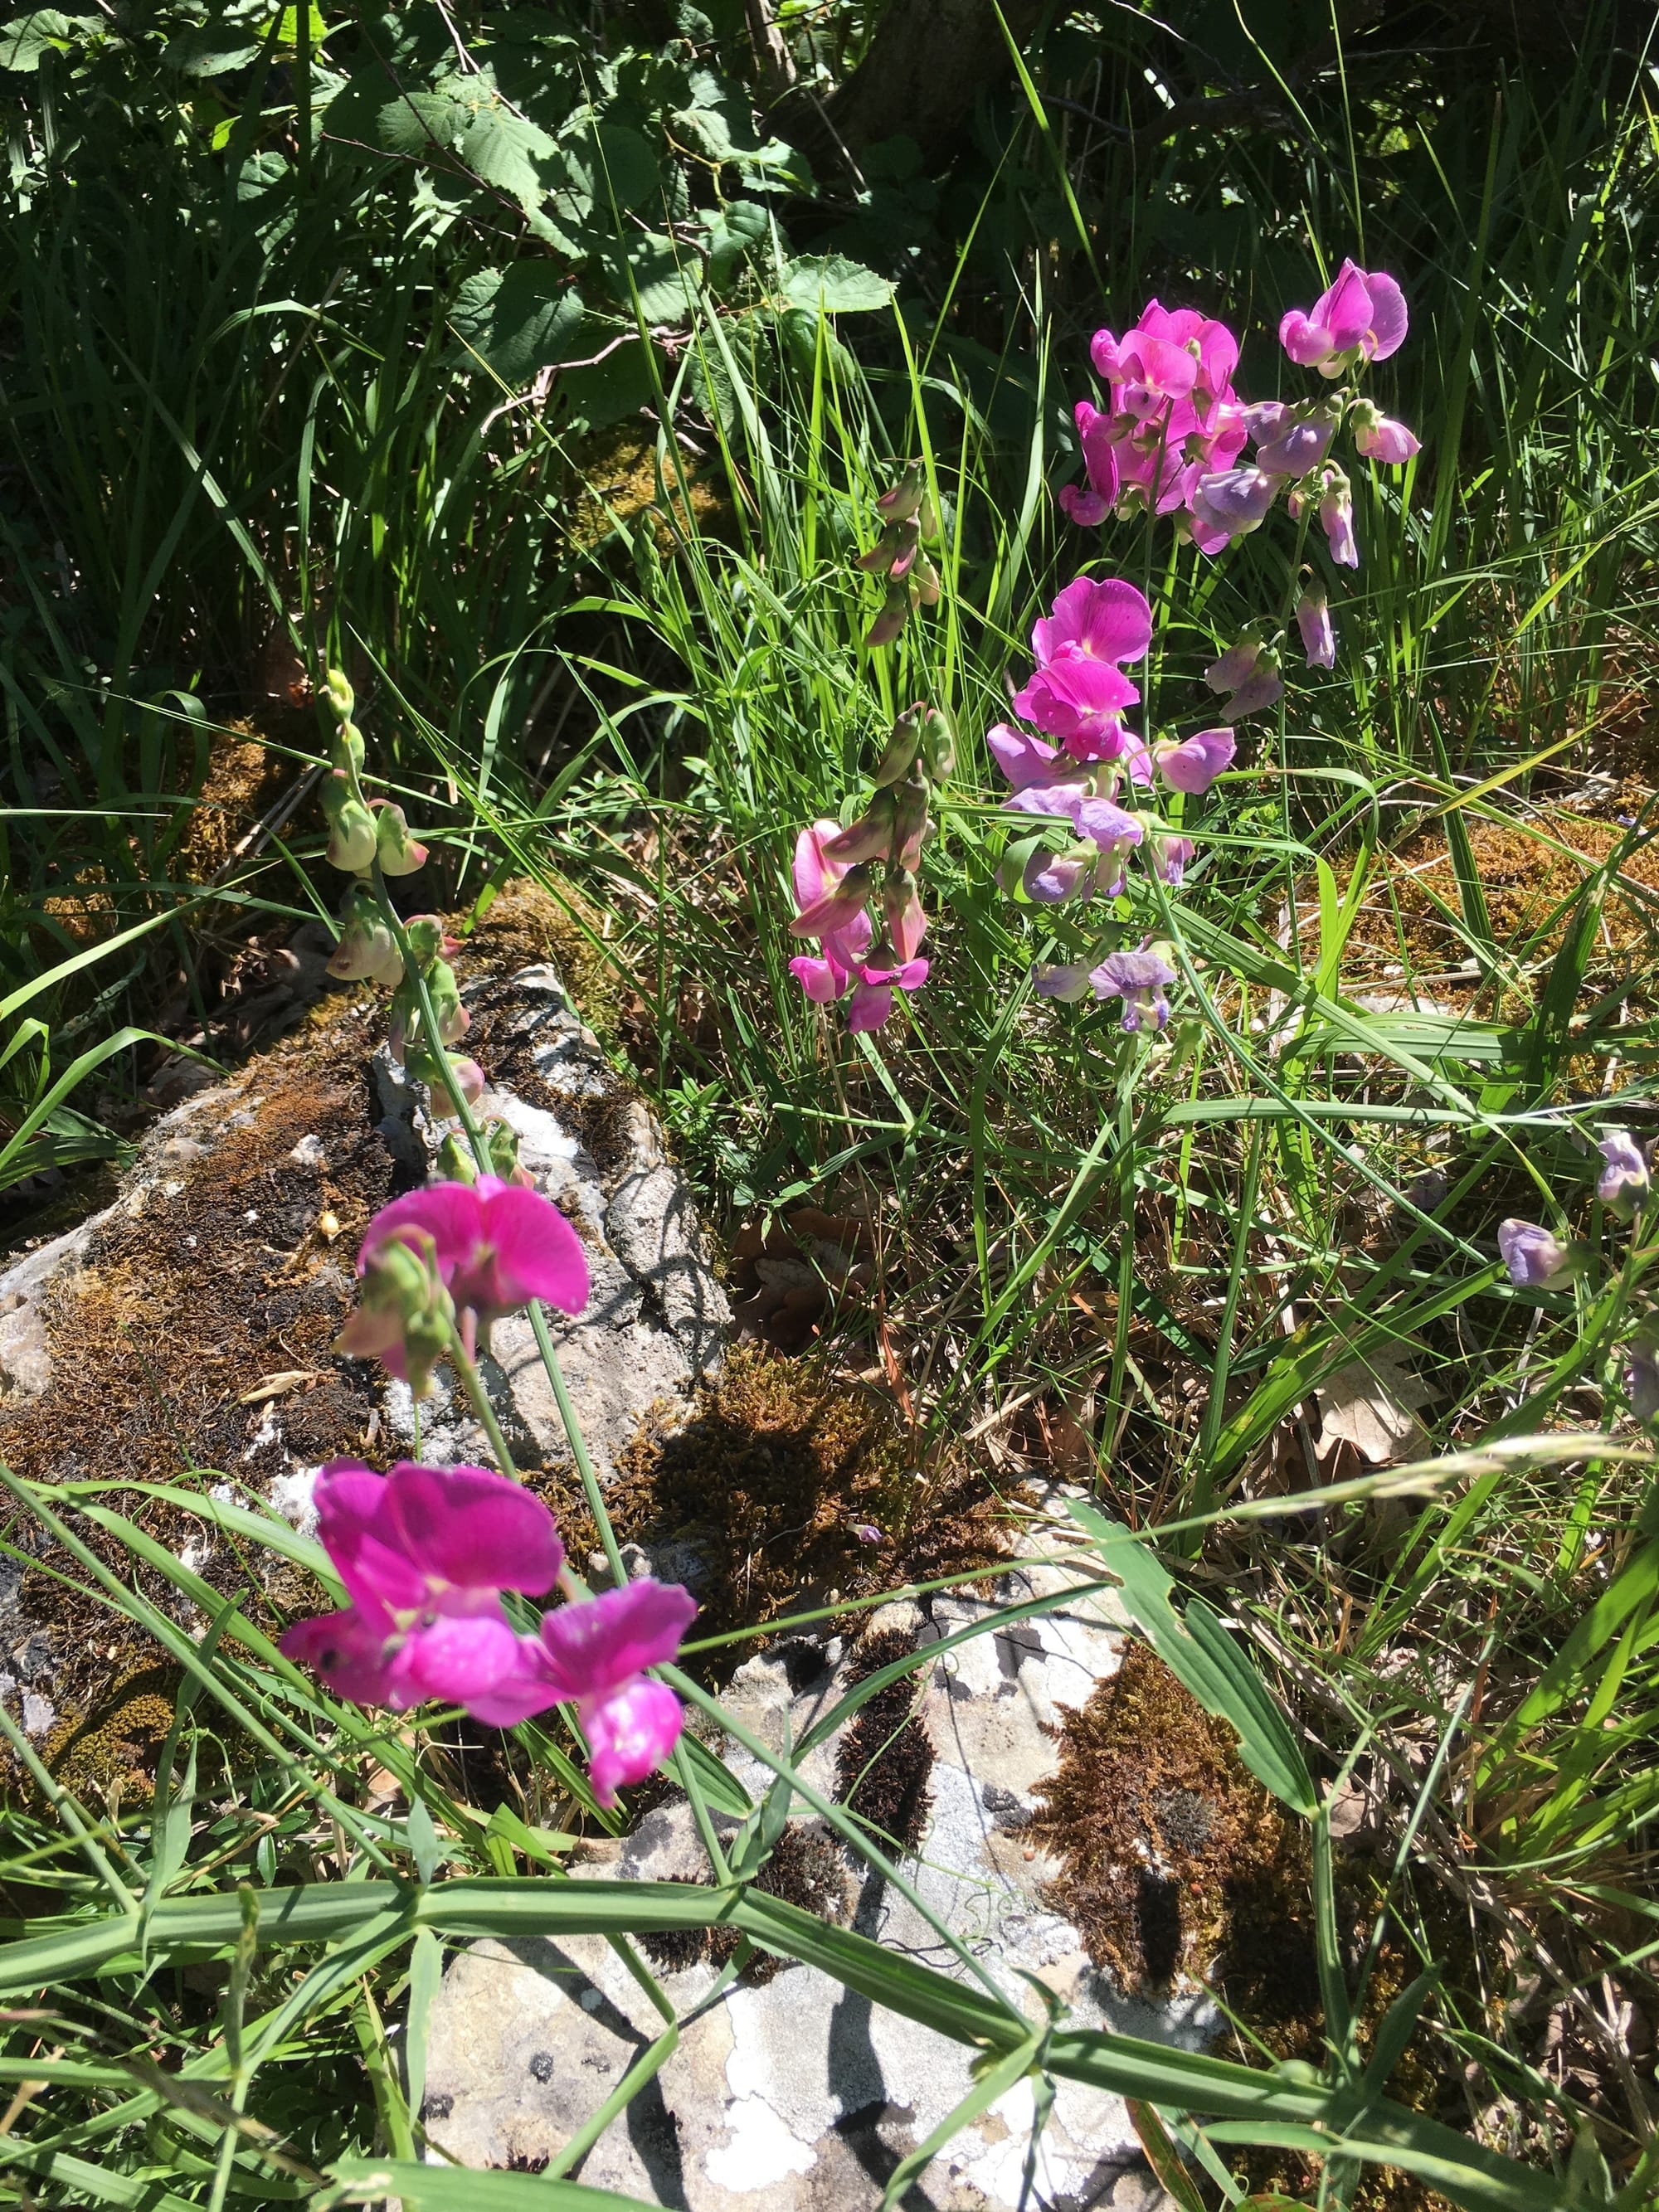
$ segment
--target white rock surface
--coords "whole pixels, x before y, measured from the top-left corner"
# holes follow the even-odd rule
[[[867,2002],[816,1968],[791,1965],[758,1988],[739,1984],[684,2029],[678,2050],[580,2165],[581,2180],[690,2212],[855,2212],[877,2206],[891,2170],[969,2091],[968,2050]],[[1090,1965],[1076,1928],[1042,1902],[1042,1886],[1058,1869],[1024,1841],[1034,1790],[1058,1762],[1052,1729],[1120,1662],[1121,1620],[1110,1593],[1076,1568],[1050,1565],[1005,1577],[998,1600],[1068,1591],[1057,1611],[970,1638],[921,1671],[921,1715],[935,1749],[931,1819],[919,1853],[904,1869],[921,1897],[1017,1999],[1036,2005],[1022,1972],[1048,1985],[1077,2026],[1109,2027],[1200,2047],[1213,2021],[1207,2006],[1189,1998],[1159,2006],[1123,1997]],[[434,2142],[472,2167],[547,2160],[600,2105],[660,2025],[636,1984],[600,1938],[472,1945],[450,1965],[429,2023],[427,2124]],[[1035,2203],[1066,2212],[1109,2203],[1118,2212],[1159,2202],[1120,2099],[1063,2082],[1036,2152]],[[941,2212],[998,2212],[1021,2203],[1032,2114],[1031,2088],[1023,2082],[962,2131],[905,2200]],[[842,1644],[829,1642],[823,1674],[792,1695],[807,1656],[799,1643],[749,1661],[723,1700],[746,1729],[773,1748],[799,1741],[848,1686]],[[707,1873],[685,1807],[673,1800],[653,1811],[605,1863],[617,1879],[703,1878]],[[951,1973],[964,1971],[933,1928],[879,1875],[864,1878],[852,1924],[888,1949]],[[989,1620],[999,1607],[957,1597],[907,1610],[924,1644]],[[701,1963],[660,1977],[683,2018],[714,1984],[714,1968]],[[835,1737],[806,1756],[805,1778],[833,1796],[836,1765]],[[770,1772],[730,1742],[716,1747],[754,1794]]]

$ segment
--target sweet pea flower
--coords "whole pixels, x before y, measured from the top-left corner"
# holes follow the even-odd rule
[[[1275,476],[1297,479],[1324,462],[1337,428],[1338,413],[1328,403],[1291,409],[1279,409],[1270,428],[1265,420],[1259,433],[1255,460],[1256,468]]]
[[[987,732],[987,748],[1017,794],[1028,790],[1066,787],[1082,797],[1085,787],[1077,762],[1070,755],[1006,724],[998,724]]]
[[[1237,741],[1231,728],[1201,730],[1182,741],[1164,740],[1151,749],[1158,775],[1173,788],[1194,796],[1206,792],[1218,776],[1230,768],[1236,755]]]
[[[1037,666],[1030,682],[1013,701],[1014,711],[1061,744],[1078,760],[1111,759],[1122,749],[1121,709],[1139,700],[1139,693],[1117,664],[1142,659],[1151,641],[1151,607],[1143,594],[1126,580],[1079,578],[1056,595],[1050,615],[1034,624],[1032,642]]]
[[[646,1679],[645,1669],[672,1661],[697,1607],[687,1590],[647,1578],[550,1612],[542,1618],[536,1662],[545,1702],[574,1704],[590,1747],[590,1778],[600,1805],[613,1805],[617,1788],[643,1779],[674,1749],[683,1726],[683,1708],[667,1686]]]
[[[323,1467],[315,1490],[319,1537],[348,1594],[345,1609],[292,1624],[279,1643],[284,1656],[312,1667],[336,1693],[355,1703],[404,1710],[434,1698],[459,1704],[476,1717],[495,1725],[510,1725],[552,1701],[530,1662],[529,1640],[515,1634],[501,1606],[503,1589],[537,1595],[553,1587],[564,1559],[553,1516],[532,1493],[501,1474],[471,1465],[440,1470],[404,1462],[382,1477],[358,1461],[341,1459]]]
[[[409,1194],[381,1209],[371,1223],[358,1257],[357,1272],[365,1279],[390,1273],[392,1247],[404,1248],[432,1270],[457,1309],[463,1342],[470,1357],[494,1320],[535,1298],[574,1314],[584,1309],[589,1292],[588,1269],[581,1243],[559,1209],[540,1194],[484,1174],[474,1183],[445,1182]],[[340,1348],[352,1356],[378,1356],[392,1374],[410,1381],[406,1328],[395,1308],[370,1295],[366,1281],[365,1299],[339,1339]]]
[[[1315,577],[1305,585],[1297,604],[1296,617],[1308,666],[1333,669],[1335,662],[1335,636],[1324,586]]]
[[[1075,1003],[1088,996],[1091,989],[1091,975],[1086,963],[1036,963],[1031,969],[1032,988],[1038,995],[1066,1003]]]
[[[1361,560],[1354,535],[1351,488],[1346,475],[1339,471],[1328,472],[1318,509],[1319,520],[1326,533],[1332,560],[1338,565],[1358,568]]]
[[[1259,467],[1238,467],[1199,476],[1192,490],[1190,503],[1193,542],[1206,556],[1218,550],[1234,538],[1254,532],[1265,518],[1282,485],[1282,479]]]
[[[1115,896],[1122,889],[1125,878],[1124,859],[1128,852],[1140,844],[1144,833],[1140,819],[1106,799],[1085,799],[1075,808],[1073,817],[1081,836],[1093,842],[1101,855],[1100,870],[1107,896]]]
[[[1221,710],[1224,723],[1232,724],[1247,714],[1274,704],[1284,695],[1278,654],[1251,631],[1248,632],[1205,671],[1205,681],[1212,690],[1233,694]]]
[[[1188,398],[1200,414],[1206,415],[1230,393],[1230,380],[1238,361],[1238,341],[1224,325],[1190,309],[1167,311],[1155,299],[1149,301],[1136,325],[1120,341],[1107,329],[1095,333],[1090,353],[1097,372],[1113,386],[1127,412],[1139,416]]]
[[[1071,485],[1062,487],[1058,495],[1062,510],[1079,526],[1095,526],[1104,520],[1119,497],[1120,470],[1111,416],[1097,409],[1090,400],[1079,400],[1073,410],[1087,481],[1086,489]]]
[[[1097,998],[1121,997],[1125,1004],[1121,1028],[1133,1034],[1149,1025],[1161,1031],[1170,1016],[1166,988],[1176,981],[1176,970],[1158,954],[1143,946],[1139,951],[1126,948],[1110,954],[1091,972],[1091,980]]]
[[[848,1005],[848,1027],[854,1034],[882,1028],[894,1010],[894,989],[908,993],[920,988],[927,981],[931,963],[924,957],[884,966],[867,963],[860,968]]]
[[[1420,442],[1405,423],[1386,416],[1370,401],[1361,399],[1352,409],[1351,421],[1356,449],[1364,457],[1388,465],[1402,465],[1420,452]]]
[[[1097,887],[1101,862],[1100,854],[1092,845],[1072,846],[1057,854],[1040,846],[1027,857],[1021,872],[1021,885],[1026,897],[1037,904],[1057,904],[1092,896]]]
[[[1179,889],[1183,883],[1186,866],[1192,860],[1195,848],[1192,840],[1181,834],[1152,829],[1147,831],[1143,850],[1147,866],[1171,889]]]
[[[1556,1289],[1565,1284],[1579,1271],[1577,1255],[1543,1227],[1514,1217],[1501,1222],[1498,1233],[1499,1253],[1516,1287]]]
[[[842,909],[830,905],[854,871],[854,864],[834,861],[825,852],[826,842],[840,836],[840,825],[832,820],[821,820],[799,831],[792,868],[795,896],[799,912],[791,934],[821,934],[822,956],[801,955],[791,959],[788,966],[811,1002],[828,1005],[845,995],[853,980],[854,970],[870,946],[875,931],[864,901],[847,900]],[[800,926],[809,914],[817,919],[820,928],[804,932]],[[867,874],[862,878],[867,899]]]
[[[1337,276],[1309,312],[1292,308],[1281,320],[1279,337],[1290,358],[1298,365],[1314,368],[1330,380],[1341,375],[1352,362],[1387,359],[1398,349],[1407,334],[1408,318],[1403,295],[1396,280],[1381,272],[1364,272],[1346,258]]]
[[[1627,1131],[1614,1130],[1596,1146],[1606,1163],[1598,1182],[1597,1193],[1601,1201],[1623,1218],[1629,1218],[1646,1198],[1651,1187],[1650,1171],[1644,1152]]]

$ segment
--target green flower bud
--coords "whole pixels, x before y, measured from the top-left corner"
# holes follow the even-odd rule
[[[389,877],[411,874],[423,866],[428,857],[428,848],[410,837],[407,822],[402,807],[388,801],[377,805],[377,852],[382,872]]]
[[[956,733],[952,720],[945,711],[931,708],[922,720],[921,737],[921,757],[927,775],[935,782],[941,782],[951,775],[955,763]]]
[[[925,708],[919,703],[902,712],[896,720],[885,747],[873,773],[873,781],[878,788],[890,785],[908,774],[916,757],[921,737],[921,718]]]
[[[327,670],[324,679],[323,696],[340,723],[348,723],[355,707],[355,697],[352,687],[343,671],[331,667]]]

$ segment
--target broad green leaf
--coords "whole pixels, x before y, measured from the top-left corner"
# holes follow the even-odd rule
[[[245,22],[208,22],[185,29],[170,40],[161,57],[164,65],[190,76],[210,77],[251,65],[263,55],[265,42],[264,36],[252,36]]]
[[[1184,1622],[1170,1601],[1175,1584],[1146,1545],[1134,1540],[1128,1531],[1084,1500],[1067,1500],[1068,1510],[1094,1540],[1107,1568],[1121,1584],[1121,1600],[1156,1652],[1207,1711],[1227,1721],[1240,1735],[1240,1757],[1272,1795],[1305,1818],[1313,1818],[1319,1802],[1304,1759],[1279,1706],[1244,1655],[1211,1609],[1197,1598],[1188,1599]]]
[[[76,43],[77,34],[104,30],[106,27],[100,18],[68,15],[53,9],[39,9],[13,18],[0,27],[0,68],[21,73],[37,72],[43,55],[48,51],[66,52]]]
[[[636,311],[647,325],[684,324],[694,307],[697,295],[699,267],[696,256],[665,236],[650,235],[629,240],[622,251],[605,256],[606,279],[619,306],[629,314]]]
[[[526,383],[540,369],[583,355],[584,305],[566,270],[550,260],[517,261],[503,270],[483,270],[467,279],[460,287],[450,315],[451,325],[471,354],[480,357],[505,383],[515,386]]]
[[[824,313],[877,311],[891,304],[896,290],[891,282],[842,255],[797,258],[787,264],[783,274],[783,294],[789,304],[806,310],[817,309]]]

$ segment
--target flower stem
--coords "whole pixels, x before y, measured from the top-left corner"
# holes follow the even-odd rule
[[[475,1360],[469,1356],[459,1327],[452,1322],[449,1331],[451,1358],[497,1462],[498,1470],[511,1480],[521,1480]]]

